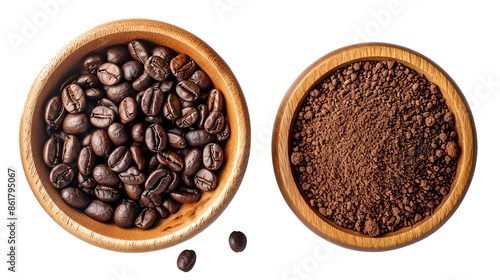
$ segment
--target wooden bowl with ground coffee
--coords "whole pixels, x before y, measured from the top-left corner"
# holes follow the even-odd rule
[[[210,46],[188,31],[164,22],[144,19],[125,19],[102,24],[91,29],[73,40],[46,65],[35,80],[27,97],[20,126],[20,147],[23,166],[29,184],[36,198],[47,213],[63,228],[77,237],[94,245],[117,251],[149,251],[169,247],[189,239],[209,226],[224,210],[236,193],[245,173],[250,147],[250,125],[248,111],[243,93],[236,78],[227,64]]]
[[[426,237],[442,225],[454,212],[463,198],[471,181],[476,159],[476,138],[472,116],[464,98],[457,86],[443,70],[429,59],[416,52],[400,46],[380,43],[369,43],[350,46],[331,52],[314,63],[302,73],[289,89],[281,104],[275,121],[272,144],[273,162],[278,185],[288,205],[303,223],[316,233],[339,245],[362,250],[385,250],[404,246]]]

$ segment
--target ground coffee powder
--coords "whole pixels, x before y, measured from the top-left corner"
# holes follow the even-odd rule
[[[309,203],[324,216],[342,227],[372,236],[376,236],[410,226],[432,214],[443,198],[447,194],[454,179],[459,151],[457,134],[454,128],[454,116],[449,110],[438,87],[413,70],[395,61],[366,61],[354,63],[336,70],[322,81],[306,96],[296,117],[291,142],[291,162],[298,183]]]

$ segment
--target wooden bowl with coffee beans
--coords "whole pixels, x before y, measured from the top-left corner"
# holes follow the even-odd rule
[[[26,101],[20,128],[20,147],[23,166],[29,184],[35,196],[46,212],[62,227],[75,236],[96,246],[117,251],[149,251],[172,246],[192,237],[206,228],[221,214],[237,192],[247,166],[250,144],[250,122],[245,98],[236,78],[227,64],[212,48],[199,38],[185,30],[164,22],[141,19],[125,19],[102,24],[82,34],[67,45],[42,70],[32,85]]]
[[[457,208],[464,197],[472,179],[476,158],[476,136],[472,115],[464,97],[455,83],[438,65],[422,55],[405,47],[383,43],[364,43],[349,46],[333,51],[316,61],[299,76],[288,90],[277,113],[273,131],[272,152],[275,175],[283,197],[297,217],[314,232],[332,242],[353,249],[373,251],[386,250],[401,247],[422,239],[441,227]]]

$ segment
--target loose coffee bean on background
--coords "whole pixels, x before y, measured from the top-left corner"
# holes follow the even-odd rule
[[[217,176],[224,159],[223,154],[224,144],[230,134],[230,129],[225,115],[222,92],[214,87],[208,75],[186,54],[177,53],[165,46],[159,46],[140,40],[134,40],[127,44],[110,46],[81,58],[80,72],[63,77],[56,93],[47,100],[43,114],[48,136],[41,152],[44,161],[50,171],[50,183],[59,190],[63,200],[75,209],[80,209],[90,217],[101,222],[113,222],[123,228],[136,227],[147,229],[153,227],[157,221],[177,212],[183,204],[196,203],[205,192],[209,192],[216,188],[218,183]]]
[[[229,244],[231,249],[235,252],[241,252],[244,250],[245,250],[247,243],[247,239],[246,235],[242,232],[238,231],[234,231],[230,234],[229,239]]]
[[[186,249],[181,252],[178,257],[177,262],[177,266],[181,271],[188,272],[193,268],[196,262],[196,253],[194,250]]]
[[[292,151],[290,159],[299,185],[311,207],[315,208],[324,216],[342,227],[372,236],[376,236],[415,224],[433,213],[449,190],[455,176],[459,151],[457,135],[455,131],[453,114],[449,110],[438,87],[413,70],[395,61],[367,61],[354,63],[334,71],[309,92],[302,104],[295,121],[291,141]]]

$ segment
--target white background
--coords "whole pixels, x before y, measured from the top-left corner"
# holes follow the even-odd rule
[[[0,279],[79,279],[112,280],[161,279],[420,279],[434,280],[499,279],[500,221],[498,172],[499,144],[500,46],[498,38],[500,22],[495,1],[425,1],[389,0],[367,1],[261,1],[239,0],[171,1],[102,1],[40,0],[36,1],[3,1],[0,8],[1,32],[1,100],[2,140],[0,158],[0,220]],[[244,91],[252,122],[252,144],[251,157],[245,177],[237,194],[224,213],[211,226],[195,237],[177,246],[146,253],[120,253],[99,248],[79,240],[57,225],[41,208],[27,184],[20,160],[18,138],[21,113],[29,88],[43,66],[72,39],[99,24],[123,18],[147,18],[165,21],[190,31],[213,47],[231,67]],[[469,102],[475,119],[478,142],[477,164],[473,180],[465,199],[450,220],[436,232],[422,241],[400,249],[375,253],[346,249],[325,241],[310,231],[296,218],[282,198],[274,176],[271,154],[271,136],[274,117],[284,94],[295,79],[306,67],[325,54],[338,48],[361,41],[379,41],[399,44],[422,53],[436,62],[455,80]],[[18,260],[16,273],[7,272],[7,166],[17,167],[18,175]],[[185,273],[176,269],[176,259],[180,251],[187,248],[196,250],[199,259],[192,271]],[[244,252],[238,254],[231,252],[226,238],[233,229],[247,233],[248,245]]]

